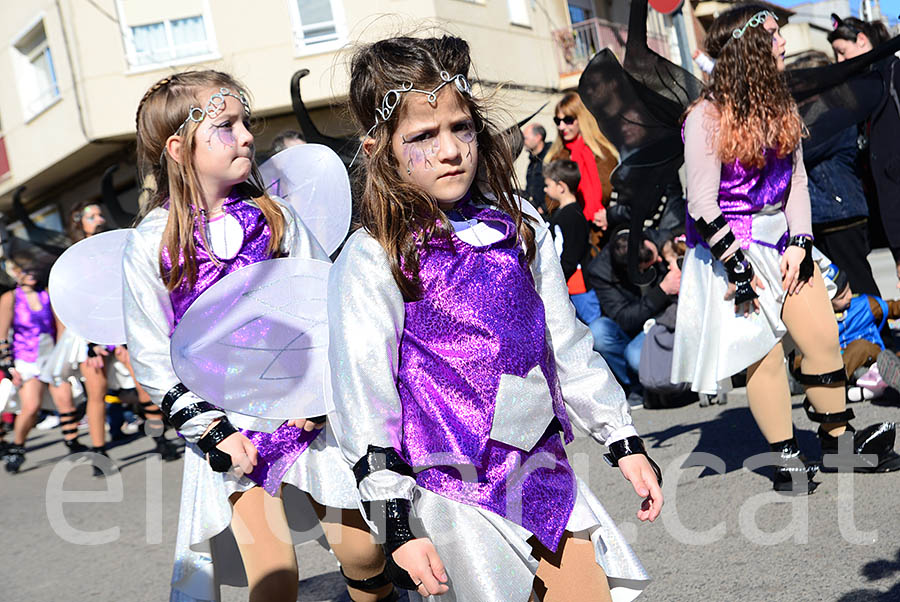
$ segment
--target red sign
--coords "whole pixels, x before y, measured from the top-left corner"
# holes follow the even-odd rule
[[[664,14],[670,14],[674,12],[682,6],[684,0],[649,0],[650,6],[658,12]]]

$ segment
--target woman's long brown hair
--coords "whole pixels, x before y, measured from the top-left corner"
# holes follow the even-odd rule
[[[437,201],[424,190],[403,180],[399,174],[400,164],[392,152],[391,139],[403,110],[403,102],[408,95],[400,95],[400,103],[386,123],[380,121],[370,134],[376,143],[364,158],[365,178],[359,217],[360,225],[382,245],[388,257],[392,274],[406,300],[419,298],[418,259],[417,243],[436,237],[450,237],[451,228]],[[470,60],[468,43],[458,37],[445,36],[440,38],[395,37],[361,47],[352,56],[349,100],[351,111],[361,132],[367,132],[376,122],[376,110],[387,92],[410,81],[417,89],[431,90],[442,82],[440,74],[443,70],[451,77],[461,74],[469,78]],[[461,95],[463,103],[469,110],[477,132],[478,170],[471,192],[475,201],[497,207],[512,216],[526,251],[526,258],[529,263],[535,258],[534,230],[528,224],[514,198],[514,174],[512,154],[500,131],[485,115],[481,102],[473,96]]]
[[[594,117],[586,107],[577,92],[569,92],[557,103],[554,113],[556,117],[560,114],[577,118],[581,135],[585,143],[597,158],[604,160],[610,155],[618,162],[619,156],[617,149],[602,133]],[[549,163],[558,159],[560,154],[564,149],[564,141],[561,135],[556,136],[545,158],[545,162]]]
[[[194,236],[196,208],[201,203],[201,191],[197,172],[193,163],[194,134],[200,124],[189,120],[180,134],[183,138],[180,164],[165,151],[167,140],[175,134],[188,115],[191,107],[206,107],[211,91],[225,86],[234,93],[241,91],[247,96],[246,89],[230,75],[217,71],[208,70],[178,73],[158,81],[145,94],[139,104],[136,116],[137,138],[137,159],[142,181],[147,181],[148,174],[156,183],[156,189],[141,210],[140,219],[150,211],[169,202],[167,223],[163,234],[159,258],[160,273],[169,291],[173,290],[185,281],[192,286],[196,281],[197,272]],[[284,233],[285,221],[279,205],[265,193],[265,188],[254,159],[249,180],[235,187],[235,192],[252,199],[259,207],[271,231],[267,252],[274,257],[279,251]],[[163,261],[164,252],[171,259],[172,269],[166,271]]]
[[[723,163],[729,164],[738,158],[745,166],[764,167],[766,149],[774,149],[780,158],[790,154],[798,147],[805,130],[795,102],[788,89],[783,73],[778,71],[776,59],[773,54],[773,36],[761,24],[755,27],[747,27],[740,38],[733,38],[733,30],[743,28],[753,16],[767,8],[757,5],[746,5],[724,12],[711,25],[706,42],[707,53],[716,61],[710,81],[700,98],[709,100],[718,110],[718,128],[714,135],[718,156]]]

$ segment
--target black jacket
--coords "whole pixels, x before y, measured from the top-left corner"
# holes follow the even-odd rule
[[[891,247],[900,249],[900,59],[893,56],[876,64],[874,68],[881,72],[885,85],[884,95],[870,122],[869,145],[871,172],[876,186],[883,225]]]
[[[550,144],[545,142],[544,147],[541,152],[536,155],[529,153],[529,162],[526,173],[526,199],[536,208],[545,208],[543,168],[543,162],[550,148]]]
[[[641,330],[645,322],[660,315],[678,297],[668,295],[659,287],[668,270],[668,266],[663,262],[659,262],[650,267],[655,273],[652,282],[642,289],[631,283],[626,274],[627,268],[618,269],[613,265],[611,252],[613,245],[607,245],[599,255],[592,260],[584,271],[585,282],[588,289],[593,289],[598,298],[603,315],[614,320],[628,337],[635,337]],[[647,230],[648,237],[661,250],[664,239],[655,231]]]

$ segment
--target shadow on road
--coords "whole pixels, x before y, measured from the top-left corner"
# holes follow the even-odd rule
[[[894,602],[900,599],[900,579],[888,590],[884,591],[873,589],[861,589],[850,591],[839,598],[836,602]],[[860,571],[861,575],[868,581],[876,581],[894,576],[900,576],[900,550],[898,550],[894,559],[883,559],[866,563]]]

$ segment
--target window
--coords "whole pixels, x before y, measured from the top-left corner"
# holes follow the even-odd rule
[[[212,50],[207,34],[204,17],[200,15],[162,21],[130,27],[130,62],[133,67],[155,64],[165,64],[182,59],[210,54]]]
[[[18,80],[19,90],[25,110],[26,120],[36,115],[52,104],[60,95],[51,53],[46,36],[42,19],[14,44],[15,58],[18,65]]]
[[[569,5],[568,9],[570,17],[572,24],[581,23],[579,22],[585,21],[591,18],[592,16],[591,10],[589,9],[577,6]]]
[[[530,18],[528,8],[529,0],[507,0],[510,18],[512,24],[530,27]]]
[[[343,15],[339,0],[289,0],[291,7],[291,12],[294,23],[294,35],[297,48],[301,51],[309,51],[326,50],[340,45],[344,39]]]

